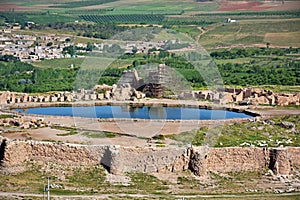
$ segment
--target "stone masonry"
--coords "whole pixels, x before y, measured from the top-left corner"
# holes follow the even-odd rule
[[[0,173],[15,173],[24,170],[25,163],[29,160],[33,160],[41,162],[54,162],[58,164],[68,165],[93,165],[100,164],[104,166],[110,173],[119,174],[126,172],[142,172],[149,173],[158,172],[162,173],[167,172],[176,172],[189,169],[197,176],[204,176],[209,172],[218,172],[223,173],[235,171],[237,172],[244,171],[254,171],[263,170],[269,168],[276,174],[289,174],[293,171],[293,167],[300,164],[300,147],[270,148],[265,148],[249,147],[245,148],[239,147],[217,148],[193,147],[179,147],[159,148],[148,147],[144,148],[132,147],[125,147],[110,145],[81,145],[31,141],[15,141],[0,137],[0,162],[1,166]]]

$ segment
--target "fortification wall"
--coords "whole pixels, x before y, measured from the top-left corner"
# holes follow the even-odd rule
[[[47,142],[25,141],[12,141],[0,137],[1,146],[0,151],[1,172],[15,173],[24,169],[23,167],[27,160],[32,160],[40,162],[52,162],[64,165],[91,165],[102,164],[110,173],[139,172],[144,172],[148,173],[157,172],[163,173],[167,171],[174,172],[190,169],[198,176],[205,176],[208,171],[225,173],[235,171],[256,171],[268,168],[272,170],[277,174],[290,174],[293,170],[293,165],[300,165],[300,148],[295,147],[281,148],[260,148],[256,147],[246,148],[237,147],[223,148],[209,148],[201,147],[189,148],[185,147],[175,148],[149,148],[125,147],[109,145],[82,145],[60,144]]]
[[[181,171],[184,169],[188,169],[188,164],[190,155],[189,154],[190,150],[184,147],[180,148],[140,148],[124,147],[120,147],[117,151],[112,158],[112,162],[111,164],[112,168],[112,172],[116,173],[121,172],[160,172],[171,171],[169,172]]]
[[[33,160],[43,162],[53,162],[58,164],[71,165],[92,165],[99,164],[102,157],[107,147],[105,146],[90,146],[80,145],[60,144],[47,142],[27,141],[13,141],[2,138],[1,143],[0,156],[2,169],[5,171],[9,170],[9,172],[16,170],[16,171],[21,170],[25,162],[29,160]]]
[[[201,159],[202,165],[207,171],[227,172],[238,171],[260,170],[263,169],[268,161],[268,151],[264,149],[260,148],[249,148],[236,147],[232,148],[213,148],[209,151],[205,157]],[[195,148],[194,151],[198,153],[200,152],[199,156],[201,156],[201,152],[202,152],[201,148]]]

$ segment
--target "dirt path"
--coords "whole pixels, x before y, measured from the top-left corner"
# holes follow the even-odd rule
[[[215,199],[218,198],[222,199],[226,198],[230,199],[232,198],[237,199],[241,199],[246,197],[249,198],[261,199],[259,198],[268,199],[284,197],[295,196],[300,195],[300,193],[285,193],[283,194],[273,194],[269,195],[261,194],[240,194],[242,195],[234,194],[229,194],[207,195],[174,195],[170,196],[176,199],[190,199],[211,198]],[[135,198],[163,198],[167,197],[165,195],[153,194],[149,195],[139,194],[127,194],[122,193],[118,194],[112,194],[90,195],[51,195],[51,199],[79,199],[77,198],[84,199],[108,199],[111,197],[115,198],[120,197],[120,198],[124,197]],[[4,192],[0,192],[0,197],[4,197],[8,199],[14,198],[15,199],[19,199],[20,197],[24,198],[25,197],[34,197],[41,198],[45,195],[41,194],[23,193]]]
[[[300,109],[292,109],[294,110],[290,109],[250,109],[248,110],[256,113],[257,113],[263,117],[269,117],[281,115],[300,115]]]

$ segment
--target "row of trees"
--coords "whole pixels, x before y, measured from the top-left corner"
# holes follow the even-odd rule
[[[83,15],[79,16],[80,18],[84,20],[93,22],[98,23],[118,23],[116,24],[123,23],[140,23],[151,24],[155,23],[156,24],[160,24],[164,19],[164,15],[156,14],[125,14],[121,15]]]
[[[220,59],[231,59],[247,57],[258,56],[270,56],[268,55],[277,56],[282,56],[288,54],[297,54],[300,52],[300,48],[295,48],[289,47],[291,48],[238,48],[227,50],[229,49],[220,50],[211,52],[210,54],[213,58]]]
[[[5,90],[21,92],[43,92],[59,90],[65,91],[72,90],[74,86],[74,82],[78,68],[72,69],[64,68],[60,68],[54,69],[52,68],[42,69],[35,67],[30,64],[19,62],[21,61],[11,62],[5,62],[1,61],[0,64],[0,90]]]
[[[129,29],[129,27],[123,27],[112,24],[85,24],[67,23],[63,23],[59,22],[57,23],[53,23],[36,25],[31,27],[31,29],[40,30],[48,29],[52,29],[69,32],[74,32],[78,35],[76,36],[81,36],[93,38],[109,39],[111,36]]]
[[[222,64],[218,65],[219,70],[226,85],[242,85],[240,86],[252,85],[300,85],[300,61],[293,61],[285,64],[275,65],[268,65],[262,66],[255,64],[234,64],[230,63]]]

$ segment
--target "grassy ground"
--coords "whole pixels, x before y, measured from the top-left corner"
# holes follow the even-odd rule
[[[264,38],[265,43],[266,42],[268,42],[271,44],[285,46],[300,46],[300,36],[299,38],[300,33],[299,31],[297,32],[291,32],[273,33],[267,33]]]
[[[245,21],[239,21],[235,23],[224,23],[216,25],[211,25],[206,33],[201,36],[199,41],[204,47],[213,48],[220,46],[220,47],[224,47],[234,45],[248,45],[259,44],[264,45],[269,41],[271,45],[278,46],[286,46],[299,47],[299,43],[298,38],[294,38],[300,31],[300,23],[299,19],[291,20],[285,20],[283,19],[279,21],[277,20],[271,20],[267,22],[259,20]],[[284,36],[284,37],[279,39],[280,36]],[[283,41],[290,41],[287,43]]]
[[[117,134],[109,132],[83,132],[82,135],[85,136],[89,138],[112,138],[117,136]]]
[[[114,12],[123,13],[123,12],[154,11],[162,12],[171,11],[211,11],[215,10],[218,6],[216,2],[208,2],[198,3],[192,0],[182,1],[173,1],[169,0],[163,1],[156,0],[152,1],[145,1],[141,0],[135,1],[131,1],[125,0],[127,1],[118,1],[106,4],[104,5],[107,6],[116,8]]]
[[[196,130],[181,133],[177,135],[171,135],[165,136],[177,142],[185,144],[192,144],[196,146],[200,146],[204,144],[209,144],[216,147],[224,147],[239,146],[243,144],[247,146],[252,145],[257,146],[266,145],[269,147],[276,147],[281,145],[286,146],[300,146],[300,137],[298,133],[300,129],[300,126],[298,122],[300,119],[300,115],[292,115],[286,116],[275,117],[271,119],[263,122],[250,122],[231,124],[225,125],[219,129],[215,128],[207,128],[207,127]],[[296,128],[286,128],[282,127],[281,122],[290,122],[294,124]],[[271,122],[273,124],[266,124]]]
[[[105,181],[106,176],[104,168],[101,166],[61,166],[54,164],[50,164],[50,173],[45,172],[44,166],[32,163],[28,163],[28,170],[19,174],[8,176],[0,174],[0,184],[2,192],[18,192],[42,194],[44,186],[46,185],[47,177],[50,177],[50,182],[58,186],[51,189],[51,194],[61,195],[80,194],[112,194],[117,193],[134,194],[138,193],[145,194],[149,194],[168,189],[168,187],[164,186],[164,182],[160,181],[154,176],[142,173],[130,173],[126,175],[132,180],[130,186],[123,186],[120,184],[112,185]]]
[[[124,195],[116,199],[136,199],[125,195],[135,194],[142,195],[148,195],[143,199],[173,199],[177,196],[188,196],[189,199],[199,199],[199,195],[209,195],[205,198],[224,199],[238,199],[242,196],[246,199],[293,199],[297,199],[297,195],[281,196],[265,191],[267,185],[271,187],[282,188],[288,187],[286,184],[277,185],[279,182],[274,179],[270,181],[273,178],[263,174],[267,171],[263,171],[233,172],[224,174],[208,172],[206,179],[200,179],[194,176],[189,170],[174,174],[165,174],[166,177],[163,178],[156,174],[136,173],[127,173],[122,175],[127,177],[128,181],[124,186],[121,182],[111,183],[107,182],[105,169],[101,165],[89,166],[63,166],[52,163],[48,163],[45,165],[40,165],[35,162],[27,162],[28,170],[18,174],[12,175],[6,175],[0,174],[0,180],[1,192],[13,192],[39,194],[43,195],[43,190],[47,183],[48,176],[52,185],[50,189],[51,195],[58,195],[63,198],[66,195],[94,195],[109,194],[116,197],[120,194]],[[246,192],[249,190],[257,190],[257,192]],[[231,196],[222,196],[219,194]]]
[[[67,68],[71,66],[72,64],[75,67],[80,67],[82,63],[84,60],[84,58],[64,58],[66,59],[61,59],[45,60],[38,62],[33,63],[34,66],[42,68]]]

